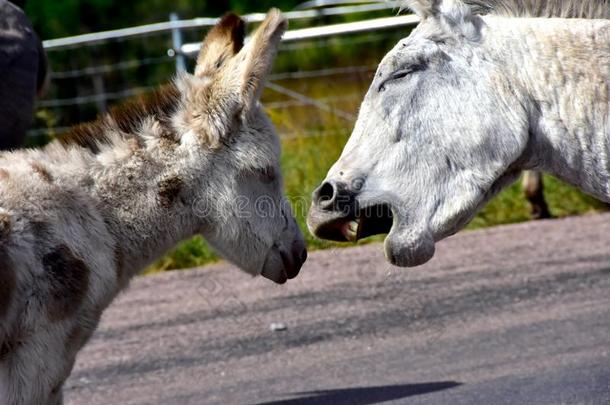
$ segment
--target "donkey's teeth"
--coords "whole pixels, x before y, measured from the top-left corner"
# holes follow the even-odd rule
[[[360,225],[358,220],[352,220],[342,225],[342,229],[341,230],[346,239],[351,242],[356,242],[358,239],[359,227]]]

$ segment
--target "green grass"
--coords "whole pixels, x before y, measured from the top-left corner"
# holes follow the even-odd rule
[[[469,230],[503,224],[522,222],[530,219],[528,202],[524,198],[520,182],[516,183],[502,192],[483,209],[468,226]],[[561,217],[599,212],[610,209],[607,205],[587,195],[551,176],[544,175],[544,194],[551,213],[555,217]]]

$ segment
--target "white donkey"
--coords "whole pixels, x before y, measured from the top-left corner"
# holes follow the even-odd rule
[[[279,139],[258,101],[287,21],[274,9],[243,48],[244,23],[237,15],[228,15],[206,36],[194,75],[179,76],[174,83],[151,97],[119,108],[97,122],[74,129],[71,135],[42,149],[0,154],[0,404],[54,405],[62,402],[62,385],[72,370],[76,355],[93,333],[104,309],[136,273],[180,240],[201,233],[222,255],[252,275],[261,274],[279,283],[296,276],[306,256],[303,238],[283,194],[279,165]]]
[[[423,19],[416,29],[384,57],[362,105],[355,128],[339,159],[330,170],[325,181],[314,193],[308,223],[310,230],[318,237],[337,240],[354,240],[378,233],[387,233],[385,251],[388,261],[399,266],[418,266],[433,257],[436,242],[462,229],[483,205],[527,169],[548,172],[606,202],[610,202],[610,19],[610,7],[607,1],[577,0],[478,0],[410,0],[405,3]],[[592,19],[540,18],[535,16],[580,16]]]

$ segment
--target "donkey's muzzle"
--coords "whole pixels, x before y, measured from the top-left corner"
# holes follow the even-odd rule
[[[352,189],[347,183],[332,181],[325,181],[313,192],[312,199],[312,204],[322,210],[327,211],[340,212],[347,216],[356,212],[357,208],[357,201],[356,199],[357,191]]]
[[[343,182],[326,181],[315,190],[312,196],[312,204],[308,216],[307,224],[311,233],[319,238],[341,242],[350,241],[354,242],[369,236],[388,233],[393,225],[393,215],[391,207],[384,203],[373,203],[362,206],[357,197],[363,184],[356,181],[349,185]]]
[[[274,245],[268,255],[262,270],[261,275],[279,284],[283,284],[289,279],[295,278],[299,273],[307,258],[307,251],[303,238],[297,238],[292,242],[290,246],[285,247],[278,244]]]
[[[335,241],[347,241],[342,231],[343,224],[347,223],[354,218],[358,209],[356,196],[356,192],[350,189],[348,183],[331,180],[326,180],[312,193],[312,202],[308,217],[307,224],[311,233],[320,238]]]

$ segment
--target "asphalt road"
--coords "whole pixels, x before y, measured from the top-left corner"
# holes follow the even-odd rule
[[[94,338],[80,354],[65,393],[68,404],[374,404],[383,402],[416,404],[610,404],[610,214],[524,224],[461,233],[439,244],[435,259],[419,269],[400,269],[387,266],[379,244],[313,253],[298,278],[281,287],[261,278],[253,279],[224,263],[196,270],[139,278],[106,312]],[[270,324],[280,322],[287,327],[282,331],[271,331]]]

